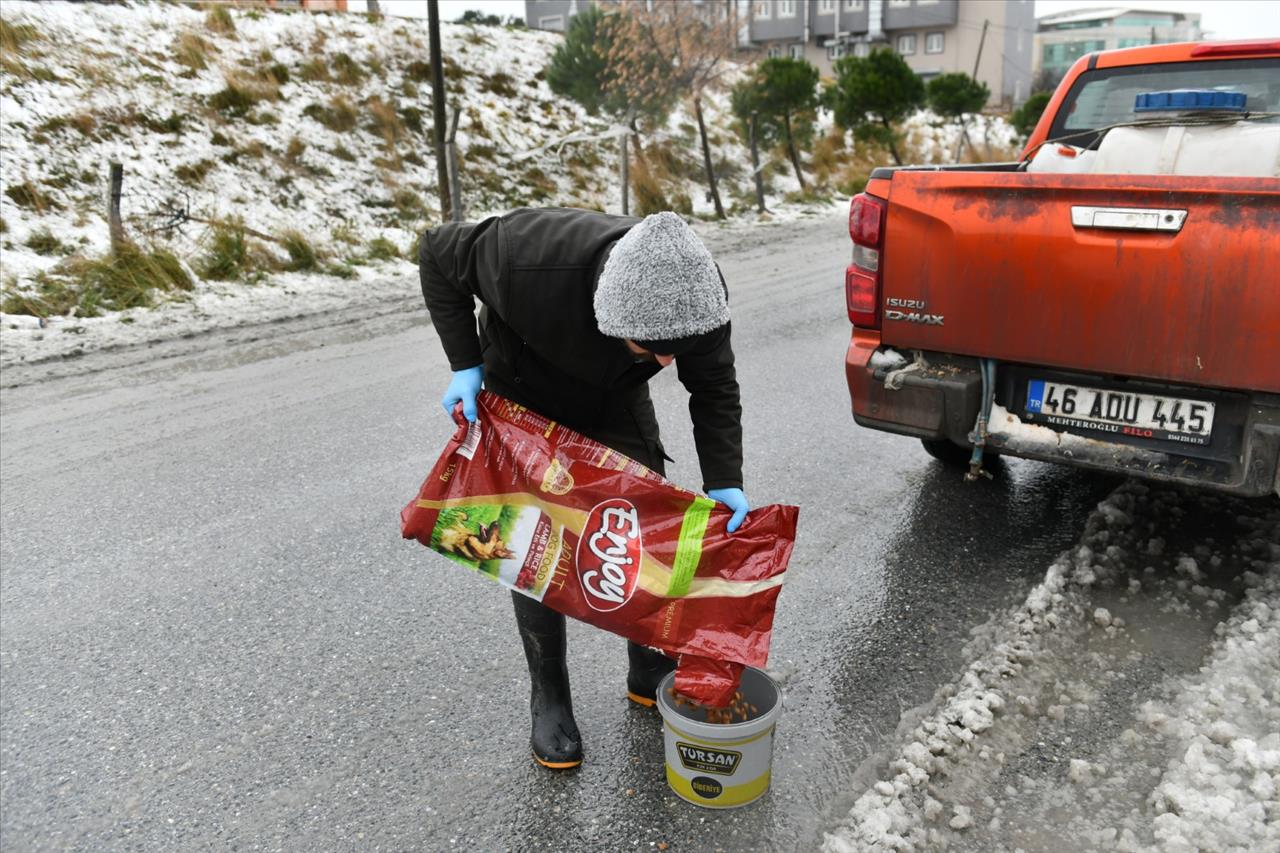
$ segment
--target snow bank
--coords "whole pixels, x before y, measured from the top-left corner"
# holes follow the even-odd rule
[[[931,705],[904,716],[897,743],[883,758],[888,772],[859,797],[839,827],[825,836],[824,851],[932,850],[954,845],[967,849],[1059,849],[1064,837],[1098,848],[1132,852],[1280,849],[1280,510],[1273,508],[1236,520],[1245,530],[1237,548],[1247,570],[1237,579],[1246,589],[1242,600],[1218,626],[1199,670],[1160,686],[1161,699],[1117,710],[1133,720],[1110,748],[1046,761],[1046,740],[1070,750],[1073,738],[1094,738],[1101,695],[1112,690],[1132,702],[1135,686],[1125,680],[1124,663],[1142,659],[1128,635],[1126,621],[1094,600],[1103,592],[1122,605],[1141,595],[1177,614],[1199,607],[1209,614],[1227,594],[1206,575],[1224,565],[1212,539],[1192,553],[1163,557],[1164,575],[1151,565],[1166,541],[1153,533],[1184,516],[1179,495],[1130,482],[1107,497],[1087,520],[1081,543],[1059,557],[1021,605],[978,629],[966,653],[972,662],[955,682],[939,689]],[[1027,776],[1027,767],[1038,767],[1051,778]]]

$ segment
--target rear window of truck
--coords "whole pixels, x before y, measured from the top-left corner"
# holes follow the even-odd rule
[[[1082,147],[1091,147],[1099,138],[1098,129],[1143,118],[1145,114],[1134,111],[1136,96],[1143,93],[1179,89],[1214,89],[1246,94],[1246,110],[1250,112],[1280,112],[1280,59],[1267,58],[1171,63],[1090,70],[1077,78],[1054,119],[1048,138],[1056,140],[1066,136],[1071,144]]]

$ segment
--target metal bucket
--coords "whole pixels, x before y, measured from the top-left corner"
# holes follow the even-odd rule
[[[733,808],[753,802],[765,794],[770,786],[774,728],[782,707],[782,694],[776,683],[760,669],[747,667],[743,673],[740,689],[746,701],[757,708],[756,716],[743,722],[719,724],[705,722],[699,709],[673,704],[669,691],[674,682],[674,673],[668,674],[657,688],[657,704],[663,719],[667,780],[673,791],[684,800],[707,808]]]

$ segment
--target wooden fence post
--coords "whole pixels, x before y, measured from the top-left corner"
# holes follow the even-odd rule
[[[108,220],[111,245],[113,252],[127,241],[121,215],[121,206],[123,171],[122,163],[110,163],[110,187]]]

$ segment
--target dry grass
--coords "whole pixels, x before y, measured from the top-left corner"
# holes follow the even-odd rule
[[[216,166],[216,162],[210,159],[204,159],[195,163],[185,164],[175,169],[174,174],[179,181],[190,186],[197,186],[202,183],[207,174]]]
[[[236,26],[227,6],[223,4],[217,4],[208,9],[205,20],[205,26],[208,31],[227,37],[236,37]]]
[[[224,74],[225,88],[211,96],[209,102],[210,107],[227,116],[240,117],[247,115],[252,108],[261,102],[279,100],[279,86],[274,80],[227,70]]]
[[[0,17],[0,53],[11,55],[21,55],[24,51],[26,45],[42,38],[37,28],[30,24],[11,24]]]
[[[363,83],[367,75],[362,66],[347,53],[338,53],[332,58],[331,63],[334,78],[339,84],[354,86]]]
[[[385,146],[389,151],[394,150],[396,146],[406,135],[406,126],[394,108],[386,103],[380,98],[375,96],[366,101],[365,105],[368,112],[370,128],[382,138]]]
[[[194,31],[188,31],[179,35],[173,45],[173,57],[175,61],[195,71],[204,70],[210,63],[211,59],[216,53],[216,49],[213,44]]]
[[[407,80],[420,83],[429,83],[431,79],[431,69],[429,63],[424,61],[417,60],[408,63],[405,67],[404,72]]]
[[[519,93],[515,86],[513,77],[505,72],[497,72],[487,77],[482,84],[482,89],[500,97],[512,99],[519,97]]]
[[[305,62],[299,67],[298,76],[303,80],[309,82],[328,82],[332,79],[327,65],[321,59],[312,59]]]
[[[45,193],[35,184],[28,180],[20,184],[12,185],[6,188],[5,193],[17,206],[42,214],[52,210],[58,210],[62,207],[57,201]]]
[[[306,149],[306,143],[302,141],[299,137],[293,136],[289,141],[286,147],[284,157],[286,161],[292,165],[298,165],[302,156]]]
[[[277,269],[279,265],[274,256],[261,245],[248,237],[242,224],[233,221],[216,226],[212,229],[208,243],[196,263],[196,272],[203,278],[209,280],[229,280],[260,277],[263,273]]]
[[[113,311],[153,305],[156,292],[168,293],[189,291],[194,287],[190,276],[172,253],[158,249],[144,249],[126,243],[104,258],[69,257],[46,272],[38,274],[32,279],[36,286],[34,291],[12,291],[6,294],[0,309],[7,313],[21,313],[43,317],[72,314],[83,317],[99,316],[104,309]]]
[[[337,95],[331,100],[329,105],[312,104],[303,109],[303,113],[332,131],[343,133],[351,131],[357,126],[359,115],[358,111],[354,104],[343,95]]]
[[[284,264],[283,269],[287,271],[304,271],[316,269],[320,260],[315,249],[302,233],[296,230],[287,230],[280,236],[280,243],[289,255],[289,261]]]

